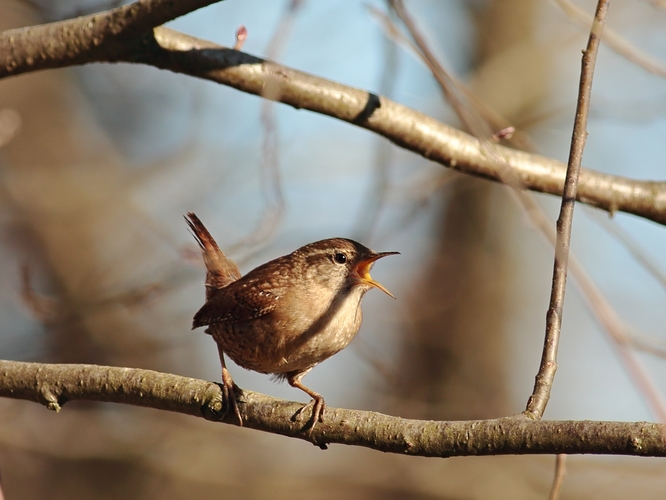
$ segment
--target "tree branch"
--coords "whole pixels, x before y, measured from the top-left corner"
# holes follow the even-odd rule
[[[133,43],[142,35],[154,28],[183,15],[221,0],[138,0],[138,1],[112,10],[57,22],[5,31],[0,34],[0,77],[14,75],[44,69],[64,67],[100,61],[113,61],[130,51]]]
[[[385,452],[432,457],[519,454],[610,454],[644,456],[666,456],[666,426],[647,422],[534,421],[521,415],[493,420],[450,422],[411,420],[365,411],[327,408],[326,420],[311,431],[303,432],[307,422],[292,421],[293,416],[302,404],[277,399],[250,391],[244,391],[238,405],[246,427],[305,440],[322,447],[330,443],[361,446]],[[38,402],[57,412],[67,401],[86,400],[120,403],[171,411],[232,424],[238,423],[234,416],[221,417],[222,399],[219,385],[210,382],[147,370],[90,365],[44,364],[0,360],[0,396]]]
[[[162,27],[149,30],[150,26],[212,2],[208,0],[173,2],[176,7],[148,22],[149,15],[132,18],[132,6],[140,5],[146,9],[162,2],[143,0],[134,4],[107,12],[61,22],[7,31],[0,35],[0,78],[38,70],[97,62],[125,62],[140,63],[217,82],[260,97],[271,79],[279,78],[281,91],[276,100],[299,109],[305,109],[332,117],[362,127],[386,138],[395,144],[445,166],[467,174],[501,182],[506,168],[512,168],[511,177],[526,189],[556,195],[562,195],[566,168],[563,163],[541,156],[485,143],[481,145],[477,139],[456,129],[449,127],[426,115],[369,92],[333,82]],[[582,169],[580,179],[577,200],[610,212],[625,211],[666,225],[666,183],[635,180]],[[127,18],[140,20],[129,22]]]
[[[608,8],[609,0],[599,0],[592,25],[587,46],[583,53],[579,90],[568,163],[562,197],[560,213],[557,222],[553,276],[549,306],[546,316],[546,329],[542,356],[532,395],[529,399],[525,413],[533,418],[538,419],[542,417],[548,402],[557,367],[557,353],[559,344],[567,279],[568,266],[573,218],[583,153],[588,133],[587,126],[594,70],[599,46]]]

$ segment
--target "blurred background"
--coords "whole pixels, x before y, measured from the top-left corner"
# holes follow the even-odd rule
[[[398,298],[371,291],[364,300],[364,326],[350,347],[310,372],[305,381],[332,406],[363,409],[422,419],[473,419],[499,417],[523,411],[540,359],[552,270],[553,249],[506,187],[456,174],[346,123],[265,101],[223,86],[142,66],[105,64],[36,73],[0,81],[0,312],[4,324],[0,337],[2,359],[103,364],[154,369],[215,381],[220,379],[218,354],[211,338],[190,328],[192,316],[203,303],[203,265],[181,214],[194,210],[243,272],[309,242],[334,235],[354,238],[378,251],[400,250],[401,255],[378,263],[372,274]],[[337,445],[323,452],[308,443],[154,410],[81,402],[69,403],[58,416],[33,403],[0,400],[0,472],[5,498],[295,498],[546,498],[553,476],[555,457],[411,458]],[[404,4],[442,64],[529,139],[534,151],[567,161],[582,53],[588,34],[561,0],[409,0]],[[460,128],[461,124],[425,64],[383,30],[378,10],[404,30],[397,16],[381,0],[280,2],[227,0],[170,23],[172,28],[231,47],[240,24],[248,28],[243,50],[325,78],[378,93]],[[628,56],[602,46],[598,59],[584,165],[595,170],[639,179],[662,180],[666,155],[666,70],[666,4],[656,0],[612,2],[607,25],[628,42]],[[572,250],[638,347],[630,354],[660,393],[666,390],[664,354],[666,230],[659,225],[625,214],[609,215],[578,205],[574,225]],[[569,281],[557,375],[546,419],[656,420],[661,397],[636,385],[618,348],[587,305],[588,297]],[[571,456],[562,498],[660,498],[666,486],[666,466],[660,460]],[[0,0],[1,30],[56,20],[118,6],[103,1]],[[231,374],[240,387],[305,402],[301,392],[230,364]],[[536,199],[554,224],[560,200],[539,194]],[[635,63],[642,54],[651,54],[657,68]],[[576,5],[590,15],[596,2],[578,0]]]

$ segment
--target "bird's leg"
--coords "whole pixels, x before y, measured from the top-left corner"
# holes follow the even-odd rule
[[[225,410],[225,413],[232,409],[238,419],[239,426],[243,426],[242,418],[238,406],[236,395],[236,387],[231,376],[226,367],[224,356],[222,348],[218,344],[218,350],[222,367],[222,382],[223,402]]]
[[[302,379],[309,370],[288,375],[287,380],[290,385],[303,391],[312,397],[312,401],[305,405],[297,411],[293,418],[298,419],[306,408],[312,407],[312,416],[310,429],[314,428],[317,422],[323,422],[323,417],[326,406],[324,398],[319,394],[304,386],[301,382]]]

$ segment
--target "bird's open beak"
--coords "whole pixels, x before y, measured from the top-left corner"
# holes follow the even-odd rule
[[[395,296],[382,285],[371,278],[370,271],[375,261],[383,257],[391,255],[399,254],[399,252],[382,252],[376,254],[369,258],[360,262],[356,267],[356,271],[361,281],[379,289],[391,297],[395,299]]]

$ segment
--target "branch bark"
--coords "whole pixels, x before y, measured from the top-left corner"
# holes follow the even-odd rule
[[[386,138],[395,144],[445,166],[467,174],[500,182],[506,177],[506,169],[511,168],[511,177],[526,189],[561,196],[566,172],[566,165],[556,160],[495,145],[482,144],[475,138],[412,109],[366,91],[336,83],[162,27],[151,30],[151,26],[213,2],[209,0],[194,2],[174,2],[178,7],[148,22],[146,17],[136,17],[142,21],[118,23],[111,20],[132,18],[131,6],[161,4],[156,0],[145,0],[112,11],[61,22],[7,31],[0,35],[0,78],[45,69],[99,62],[121,62],[140,63],[216,82],[261,97],[266,85],[278,78],[281,91],[275,100],[299,109],[305,109],[332,117],[362,127]],[[623,211],[666,225],[666,182],[640,181],[583,169],[580,176],[577,200],[610,212]]]
[[[306,422],[293,421],[292,417],[303,404],[281,400],[250,391],[244,391],[238,405],[246,427],[305,440],[322,447],[332,443],[361,446],[381,451],[409,455],[433,457],[521,454],[609,454],[643,456],[666,456],[666,426],[647,422],[555,421],[534,421],[521,415],[499,419],[451,422],[412,420],[365,411],[327,408],[326,420],[311,431],[303,432]],[[67,401],[86,400],[128,404],[176,412],[237,425],[236,416],[223,417],[221,390],[216,383],[147,370],[91,365],[44,364],[0,360],[0,396],[38,402],[57,412]]]

